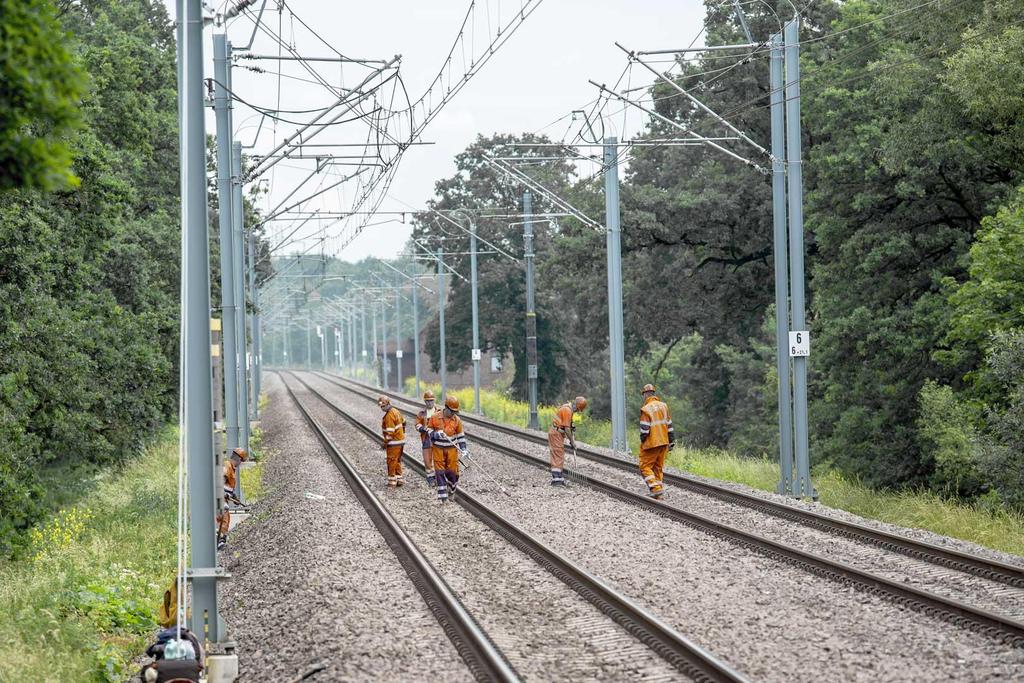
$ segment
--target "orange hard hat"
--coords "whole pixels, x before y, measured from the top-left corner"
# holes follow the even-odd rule
[[[388,397],[384,395],[380,395],[377,400],[379,406],[383,407],[390,404],[390,401]]]
[[[653,393],[656,391],[654,386],[652,385],[654,384],[647,383],[649,384],[645,384],[643,388],[641,393]]]
[[[232,450],[232,454],[237,456],[243,461],[247,460],[248,454],[244,448],[238,447]]]
[[[459,412],[460,407],[459,400],[454,396],[448,396],[445,400],[445,407],[455,413]]]
[[[574,401],[577,411],[582,411],[587,407],[588,403],[587,399],[583,396],[577,396]]]
[[[423,393],[423,399],[424,401],[431,400],[435,400],[435,396],[433,392],[429,390],[428,390]]]

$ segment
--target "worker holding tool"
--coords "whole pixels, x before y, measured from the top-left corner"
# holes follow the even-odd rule
[[[586,398],[578,395],[572,402],[564,404],[557,409],[553,422],[548,434],[550,457],[551,486],[566,486],[563,470],[565,455],[565,444],[566,438],[575,452],[576,446],[574,436],[573,414],[584,411],[588,404]]]
[[[434,459],[428,425],[429,421],[438,410],[435,406],[435,397],[432,391],[428,390],[422,395],[425,405],[424,409],[418,412],[416,423],[416,429],[420,433],[423,461],[428,484],[431,488],[436,485],[434,465]]]
[[[640,441],[639,469],[649,489],[649,496],[659,500],[664,494],[663,474],[664,462],[668,451],[674,448],[674,433],[669,407],[655,395],[655,387],[651,384],[646,384],[642,390],[643,403],[640,412],[639,423]]]
[[[383,441],[382,446],[386,454],[386,462],[389,487],[403,487],[403,473],[401,460],[405,443],[405,419],[396,408],[391,405],[388,396],[381,395],[378,399],[378,404],[384,413],[382,420],[382,433]]]
[[[467,444],[462,422],[458,414],[460,408],[458,398],[449,395],[445,400],[443,411],[434,413],[427,423],[427,427],[431,441],[438,497],[443,504],[456,490],[459,478],[459,456],[467,454]]]
[[[229,459],[223,467],[223,486],[224,508],[216,515],[217,535],[217,548],[220,549],[224,547],[230,526],[231,516],[228,505],[242,506],[242,502],[235,496],[235,489],[241,462],[247,460],[248,454],[244,448],[238,447],[233,450]]]

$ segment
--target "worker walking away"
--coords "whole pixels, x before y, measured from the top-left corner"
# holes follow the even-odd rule
[[[435,396],[432,391],[428,390],[422,395],[425,405],[424,409],[418,412],[416,423],[416,429],[420,433],[423,461],[428,484],[431,488],[436,485],[433,453],[430,435],[430,430],[428,426],[429,421],[438,410],[435,405]]]
[[[382,432],[383,442],[382,446],[386,453],[386,462],[389,487],[400,487],[404,485],[402,464],[401,460],[405,443],[405,427],[406,421],[396,408],[391,405],[388,396],[381,395],[378,399],[378,404],[384,413],[382,420]]]
[[[238,447],[233,450],[229,459],[223,467],[223,488],[224,508],[216,515],[217,535],[217,548],[220,549],[224,547],[230,526],[231,515],[229,506],[242,506],[242,502],[236,497],[235,490],[241,462],[247,460],[248,454],[244,448]]]
[[[588,404],[586,398],[578,395],[572,402],[564,404],[557,409],[548,437],[550,456],[551,486],[566,486],[564,475],[565,443],[567,438],[574,451],[576,447],[574,436],[573,414],[584,411]]]
[[[447,396],[442,412],[435,412],[428,422],[428,428],[431,440],[438,498],[443,504],[456,491],[459,478],[459,456],[466,453],[467,444],[462,422],[458,414],[460,408],[458,399],[453,396]]]
[[[663,474],[664,462],[668,451],[674,448],[674,433],[669,407],[655,395],[655,387],[651,384],[646,384],[642,390],[643,403],[641,407],[639,420],[640,442],[639,469],[649,489],[649,496],[659,500],[664,494]]]

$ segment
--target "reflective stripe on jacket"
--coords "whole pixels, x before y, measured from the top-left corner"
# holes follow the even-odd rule
[[[640,411],[639,425],[641,440],[641,450],[649,449],[670,444],[674,439],[674,435],[669,407],[655,396],[650,396],[645,402]]]
[[[382,420],[382,432],[385,445],[390,446],[405,445],[405,420],[394,406],[384,413]]]
[[[442,412],[437,412],[428,420],[428,426],[433,445],[442,448],[450,448],[454,447],[462,450],[466,450],[466,439],[461,419],[456,414],[445,418]]]

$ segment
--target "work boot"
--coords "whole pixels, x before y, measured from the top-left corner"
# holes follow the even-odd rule
[[[430,487],[436,487],[436,477],[433,475],[429,475],[427,478],[427,482]]]
[[[226,537],[218,534],[217,540],[216,547],[218,551],[223,549],[226,544]]]
[[[664,494],[664,490],[659,490],[655,491],[650,491],[647,495],[652,498],[656,500],[661,500]]]
[[[396,486],[399,487],[405,486],[404,485],[404,481],[402,479],[398,479],[396,482]]]

